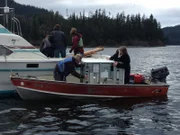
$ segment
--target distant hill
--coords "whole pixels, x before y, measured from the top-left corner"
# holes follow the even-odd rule
[[[16,14],[20,15],[24,15],[31,16],[35,14],[42,13],[48,13],[48,10],[41,8],[35,7],[35,6],[20,4],[16,2],[13,0],[7,0],[8,7],[15,8],[15,10]],[[5,5],[5,0],[0,0],[0,7],[4,7]]]
[[[165,37],[165,43],[169,45],[180,45],[180,25],[177,25],[173,27],[166,27],[162,29]]]

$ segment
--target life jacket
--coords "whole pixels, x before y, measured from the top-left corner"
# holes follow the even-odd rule
[[[77,47],[83,47],[84,46],[82,36],[81,34],[76,34],[76,35],[78,38],[78,42]],[[73,42],[73,37],[72,40]]]
[[[82,37],[79,38],[78,47],[83,47],[84,45],[83,46],[83,41]]]
[[[73,61],[73,57],[68,57],[70,58],[67,58],[61,61],[59,61],[57,65],[58,65],[58,68],[59,72],[65,73],[64,74],[66,77],[70,72],[70,70],[69,69],[65,69],[65,64],[68,62],[72,62]]]

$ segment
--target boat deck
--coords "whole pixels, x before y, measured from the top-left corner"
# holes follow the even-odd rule
[[[66,82],[71,83],[80,83],[80,79],[75,77],[71,75],[70,75],[66,78]],[[42,76],[36,77],[41,80],[42,78],[44,80],[55,81],[53,76],[51,75],[47,76]],[[113,80],[112,79],[108,79],[108,81],[107,79],[105,84],[113,84]]]
[[[75,83],[79,83],[80,81],[81,80],[71,75],[70,75],[66,78],[67,80],[67,82]],[[36,77],[39,79],[47,80],[54,81],[55,81],[53,75],[48,75],[50,76],[42,76]]]

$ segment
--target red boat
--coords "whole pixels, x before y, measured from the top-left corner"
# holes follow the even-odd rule
[[[147,79],[142,75],[135,74],[131,76],[130,80],[131,84],[123,84],[124,78],[124,74],[123,70],[113,67],[112,71],[112,61],[107,60],[103,60],[96,62],[96,60],[92,60],[88,59],[83,61],[86,65],[81,68],[81,73],[85,74],[89,76],[86,80],[76,81],[69,81],[65,82],[39,78],[34,77],[27,77],[29,76],[22,77],[17,75],[11,76],[11,80],[14,86],[16,86],[18,93],[22,99],[29,100],[34,100],[62,98],[88,98],[86,97],[93,98],[117,98],[151,97],[163,96],[167,95],[168,90],[169,86],[166,82],[166,77],[169,73],[166,67],[155,69],[151,71],[151,78],[147,83]]]
[[[167,94],[169,85],[165,84],[149,84],[151,85],[145,84],[137,84],[117,85],[106,85],[102,84],[96,85],[91,84],[71,83],[62,82],[54,81],[39,79],[32,78],[18,77],[13,77],[12,75],[11,79],[12,83],[17,87],[17,91],[21,98],[27,100],[47,99],[62,98],[62,97],[69,98],[84,98],[88,97],[97,98],[113,98],[134,97],[150,97],[163,96]]]

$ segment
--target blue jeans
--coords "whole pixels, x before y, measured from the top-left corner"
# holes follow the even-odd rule
[[[59,58],[60,56],[61,53],[61,57],[64,58],[66,57],[66,50],[64,49],[55,49],[54,54],[55,59],[56,58]]]

